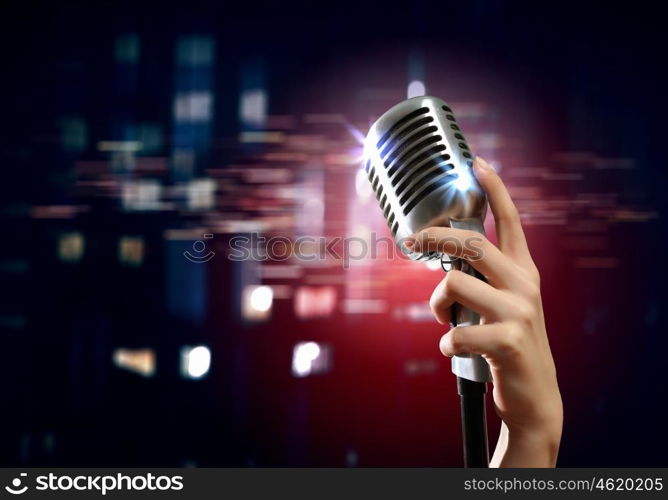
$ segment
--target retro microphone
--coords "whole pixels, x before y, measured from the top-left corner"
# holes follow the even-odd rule
[[[486,195],[471,172],[473,157],[452,110],[445,102],[437,98],[424,96],[409,99],[394,106],[380,117],[371,127],[364,145],[364,167],[393,236],[404,253],[414,260],[440,260],[444,266],[446,258],[452,267],[484,280],[466,261],[437,252],[413,252],[402,244],[409,235],[431,226],[443,226],[472,230],[484,234],[483,221],[487,207]],[[457,386],[460,397],[465,467],[487,467],[489,462],[485,409],[485,395],[491,376],[486,361],[478,355],[452,357],[452,371],[457,377]],[[474,312],[455,303],[452,310],[453,326],[478,324],[481,318]]]

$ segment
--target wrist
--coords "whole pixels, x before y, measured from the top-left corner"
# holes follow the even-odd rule
[[[529,429],[525,428],[509,427],[504,423],[502,427],[497,451],[494,456],[499,458],[495,461],[495,466],[502,467],[516,467],[520,468],[529,467],[548,468],[556,465],[561,437],[561,426],[547,426]]]

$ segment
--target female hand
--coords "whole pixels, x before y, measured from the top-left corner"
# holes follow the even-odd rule
[[[562,403],[544,321],[540,292],[539,273],[530,255],[518,213],[501,179],[490,165],[478,156],[472,167],[478,181],[487,194],[495,220],[499,243],[498,248],[477,232],[441,227],[431,227],[413,235],[412,249],[418,251],[437,250],[468,260],[472,266],[486,277],[487,283],[459,271],[450,271],[434,290],[430,303],[434,315],[441,324],[450,323],[450,307],[456,302],[479,313],[481,317],[481,325],[454,327],[439,341],[443,355],[480,354],[489,362],[493,380],[493,397],[497,413],[503,422],[497,447],[491,462],[491,467],[555,467],[562,428],[563,416]]]

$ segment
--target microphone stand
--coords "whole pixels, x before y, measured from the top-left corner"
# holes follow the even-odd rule
[[[460,355],[452,358],[453,365],[452,370],[457,376],[457,390],[460,397],[464,462],[465,468],[487,468],[489,464],[488,438],[486,420],[486,404],[487,382],[492,379],[485,359],[478,355]],[[466,325],[478,324],[481,320],[476,313],[456,303],[451,307],[451,322],[453,327],[459,324]],[[470,219],[462,220],[450,219],[450,226],[458,228],[472,230],[485,234],[481,219]],[[450,262],[452,268],[464,272],[484,281],[485,277],[477,271],[465,260],[458,258],[452,258]],[[445,266],[442,259],[442,267],[447,271]]]
[[[489,464],[488,437],[487,433],[485,396],[487,389],[487,384],[483,382],[474,382],[461,377],[457,377],[457,389],[460,396],[462,431],[464,459],[465,468],[487,468]]]
[[[486,416],[486,404],[487,382],[476,382],[457,375],[457,391],[460,397],[460,409],[463,445],[464,464],[465,468],[487,468],[489,464],[489,455]],[[452,326],[457,326],[458,304],[453,304],[452,309]]]

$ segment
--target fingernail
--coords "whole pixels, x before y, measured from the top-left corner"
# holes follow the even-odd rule
[[[418,239],[418,232],[407,237],[404,244],[411,247],[415,246],[419,246]]]
[[[410,250],[413,249],[415,245],[415,241],[411,240],[407,240],[406,241],[402,244]]]
[[[474,168],[476,167],[480,168],[484,170],[490,170],[495,171],[494,167],[490,164],[483,158],[480,156],[476,156],[474,162]]]

